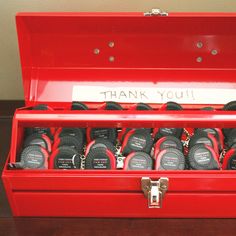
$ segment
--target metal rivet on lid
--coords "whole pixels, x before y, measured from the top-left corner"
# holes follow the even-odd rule
[[[218,53],[219,52],[215,49],[214,48],[211,52],[212,55],[217,55]]]
[[[203,43],[199,41],[200,42],[196,42],[198,43],[196,44],[198,48],[202,48],[203,47]]]
[[[202,60],[202,57],[197,57],[196,60],[198,63],[202,62],[203,58]]]
[[[114,62],[115,58],[114,56],[110,56],[109,59],[110,62]]]
[[[109,42],[108,46],[109,44],[109,47],[113,48],[115,44],[112,40],[111,42]]]
[[[94,49],[94,54],[98,55],[100,52],[101,51],[97,48]]]

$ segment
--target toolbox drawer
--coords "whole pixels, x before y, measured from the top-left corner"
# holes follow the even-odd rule
[[[37,171],[23,171],[19,172],[5,170],[3,178],[14,216],[58,216],[105,217],[162,217],[166,218],[181,217],[185,218],[188,217],[236,217],[235,213],[234,200],[236,196],[236,175],[231,171],[181,171],[174,172],[164,171],[160,172],[154,171],[147,171],[143,172],[137,171],[85,171],[61,171],[55,170]],[[168,190],[163,198],[163,203],[162,208],[148,208],[148,202],[143,193],[141,187],[141,180],[143,176],[156,180],[162,177],[168,177],[169,181]]]
[[[17,206],[15,210],[15,216],[39,216],[46,217],[52,215],[58,217],[114,217],[167,218],[223,218],[235,218],[236,216],[235,198],[236,196],[235,192],[231,193],[167,193],[164,202],[164,207],[159,209],[151,208],[147,208],[147,202],[142,193],[132,193],[94,192],[83,192],[79,193],[75,192],[38,192],[15,192],[13,195],[15,205]]]

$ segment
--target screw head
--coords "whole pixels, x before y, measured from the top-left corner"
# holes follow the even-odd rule
[[[94,54],[97,55],[100,53],[100,50],[97,48],[94,49]]]
[[[111,42],[108,43],[110,44],[108,44],[110,48],[112,48],[116,45],[115,44],[112,40]]]
[[[217,55],[218,53],[219,52],[215,49],[214,48],[211,52],[212,55]]]
[[[197,57],[196,60],[198,63],[202,62],[203,58],[202,60],[202,57]]]
[[[199,43],[198,41],[196,45],[198,48],[202,48],[203,47],[203,43],[199,41]]]
[[[114,62],[115,58],[114,56],[110,56],[109,59],[110,62]]]

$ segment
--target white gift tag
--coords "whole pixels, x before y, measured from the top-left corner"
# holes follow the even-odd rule
[[[123,103],[136,103],[140,102],[147,103],[164,103],[170,101],[174,101],[181,104],[225,104],[231,101],[236,100],[236,89],[228,88],[230,89],[206,88],[171,88],[149,87],[138,87],[132,86],[122,87],[118,87],[106,85],[105,86],[75,85],[73,88],[72,97],[72,101],[97,102],[109,101],[113,101]]]

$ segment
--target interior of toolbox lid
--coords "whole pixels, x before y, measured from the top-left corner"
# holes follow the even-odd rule
[[[235,58],[236,46],[236,15],[230,14],[224,15],[170,14],[166,16],[146,16],[142,13],[46,13],[20,13],[16,17],[26,105],[33,105],[37,103],[71,102],[72,100],[89,101],[95,101],[114,100],[120,102],[163,102],[177,98],[179,103],[200,104],[222,104],[235,99],[235,92],[236,62]],[[120,96],[105,96],[104,92],[112,90],[130,92],[138,91],[139,95],[145,88],[148,95],[130,98]],[[172,95],[167,96],[168,91],[172,91]]]

